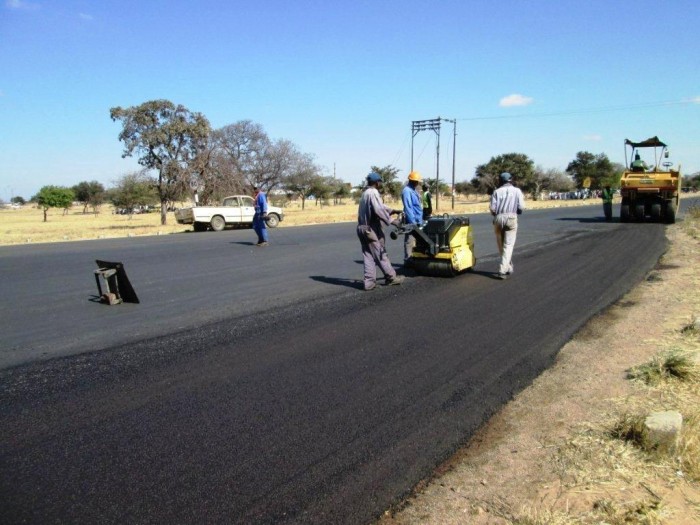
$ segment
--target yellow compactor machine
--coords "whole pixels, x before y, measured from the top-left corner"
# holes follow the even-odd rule
[[[423,225],[415,225],[405,224],[391,232],[390,236],[395,240],[400,233],[410,234],[415,238],[416,244],[407,263],[418,273],[422,275],[451,277],[470,269],[476,264],[472,229],[468,215],[451,215],[446,214],[429,218]]]
[[[621,177],[620,184],[621,200],[620,222],[643,221],[649,216],[653,221],[671,223],[675,222],[679,204],[682,179],[679,167],[673,170],[673,163],[668,161],[669,153],[666,145],[655,136],[641,142],[635,142],[625,139],[625,156],[626,168]],[[648,165],[640,153],[646,153],[653,151],[653,162]],[[629,160],[626,154],[631,150]]]

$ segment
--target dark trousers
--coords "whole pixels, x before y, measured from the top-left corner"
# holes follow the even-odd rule
[[[611,221],[612,219],[612,202],[605,202],[603,203],[604,213],[606,221]]]

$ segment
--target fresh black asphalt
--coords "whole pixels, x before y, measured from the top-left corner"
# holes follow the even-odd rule
[[[404,285],[360,292],[359,246],[351,224],[277,229],[268,248],[253,248],[249,231],[48,245],[0,249],[4,294],[2,317],[10,320],[3,333],[0,383],[0,520],[4,523],[368,523],[397,501],[463,444],[488,417],[552,363],[558,350],[585,321],[619,298],[651,270],[666,247],[664,225],[604,223],[596,206],[524,214],[515,254],[516,274],[507,281],[495,280],[495,242],[486,216],[473,216],[479,263],[474,271],[453,279],[409,277]],[[107,307],[92,301],[96,258],[123,260],[142,304]],[[400,262],[400,240],[389,244],[392,260]]]

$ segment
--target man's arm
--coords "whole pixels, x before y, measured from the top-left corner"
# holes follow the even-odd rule
[[[395,211],[388,207],[382,202],[378,192],[369,195],[369,197],[371,208],[379,219],[383,222],[388,225],[392,223],[391,214]]]
[[[525,209],[525,204],[523,192],[518,188],[518,201],[517,214],[521,214]]]
[[[406,222],[410,224],[421,222],[415,215],[414,210],[414,206],[415,204],[413,200],[414,198],[415,192],[408,190],[407,192],[408,186],[402,193],[402,200],[404,211],[406,218]]]

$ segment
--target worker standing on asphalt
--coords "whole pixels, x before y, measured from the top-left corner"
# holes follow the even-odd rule
[[[500,187],[494,191],[491,197],[490,206],[491,213],[494,217],[493,223],[498,247],[501,259],[497,277],[504,280],[513,273],[512,255],[517,236],[518,220],[517,216],[525,209],[524,197],[520,189],[512,185],[512,177],[510,173],[504,171],[500,176]]]
[[[431,217],[432,213],[432,196],[430,192],[429,186],[426,182],[424,185],[424,190],[422,196],[422,204],[423,210],[422,217],[423,221],[427,221]]]
[[[268,209],[267,199],[265,193],[261,191],[259,187],[254,187],[255,211],[253,222],[253,228],[258,237],[258,241],[256,245],[259,247],[268,245],[268,234],[266,225],[266,221]]]
[[[606,183],[601,193],[601,197],[603,202],[603,206],[605,218],[606,221],[612,221],[612,205],[614,193],[614,190],[612,190],[610,183]]]
[[[385,249],[385,238],[382,227],[382,223],[388,225],[393,223],[398,226],[398,221],[392,221],[391,215],[400,213],[388,207],[383,203],[378,190],[382,180],[379,174],[372,172],[367,177],[367,185],[362,194],[359,204],[357,234],[361,243],[363,257],[364,275],[364,291],[372,291],[376,286],[376,266],[379,266],[385,277],[386,285],[400,285],[404,278],[397,275],[389,259]]]
[[[411,170],[408,177],[408,181],[402,192],[402,199],[405,224],[422,225],[423,215],[423,207],[422,200],[417,188],[420,184],[422,179],[420,173]],[[404,264],[406,265],[415,245],[415,239],[411,233],[406,233],[404,241]]]

